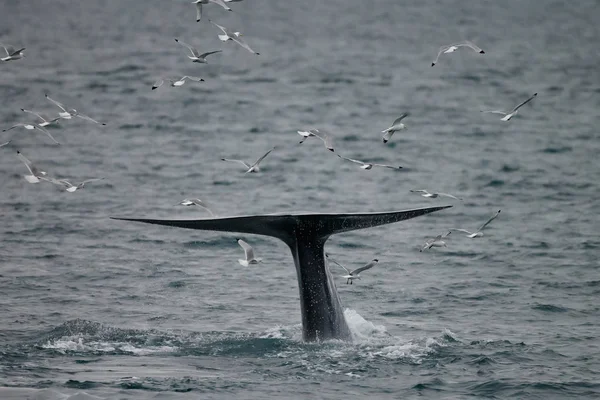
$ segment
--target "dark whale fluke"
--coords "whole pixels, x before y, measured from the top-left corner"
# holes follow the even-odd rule
[[[118,220],[132,221],[192,229],[264,235],[275,237],[286,243],[291,250],[296,268],[299,287],[303,330],[303,340],[308,341],[315,341],[331,339],[349,340],[351,337],[331,274],[325,264],[324,245],[330,235],[402,221],[447,208],[452,206],[433,207],[392,212],[345,214],[269,214],[194,220],[168,220],[125,218],[111,218]]]

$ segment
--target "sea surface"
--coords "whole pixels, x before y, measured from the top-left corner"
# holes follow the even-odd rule
[[[229,3],[233,13],[209,3],[199,24],[190,1],[31,0],[0,3],[0,42],[26,48],[24,59],[0,64],[1,129],[33,120],[21,107],[52,115],[59,111],[44,94],[108,125],[100,126],[76,117],[48,128],[62,146],[53,145],[42,133],[16,129],[0,133],[0,143],[12,139],[0,152],[0,398],[49,400],[84,399],[400,399],[596,399],[600,397],[600,129],[600,6],[596,0],[548,1],[249,0]],[[234,234],[196,231],[111,220],[110,216],[193,219],[210,217],[202,208],[175,206],[189,196],[207,201],[219,216],[285,212],[375,212],[445,205],[454,207],[401,223],[332,236],[325,249],[342,264],[354,269],[377,257],[380,264],[347,286],[341,269],[332,269],[354,341],[303,343],[296,272],[288,248],[274,238],[243,235],[264,262],[244,269],[236,262],[243,254]],[[50,175],[71,180],[106,177],[70,194],[49,183],[29,184],[22,177],[28,170],[16,156],[17,149]],[[499,209],[501,213],[476,240],[455,232],[446,239],[447,246],[419,252],[425,240],[454,228],[476,229]],[[222,43],[209,19],[241,33],[258,57],[232,42]],[[463,48],[430,65],[440,46],[467,39],[485,49],[485,55]],[[300,146],[297,130],[314,128],[329,131],[334,138],[335,154],[313,137]],[[223,49],[204,65],[192,63],[174,37],[198,47],[201,52]],[[538,96],[508,122],[479,110],[511,108],[537,91]],[[206,82],[150,90],[158,77],[201,76]],[[258,174],[244,174],[243,166],[219,160],[236,157],[251,162],[274,146]],[[384,146],[380,132],[404,111],[406,128]],[[404,166],[402,170],[363,169],[336,156]],[[465,200],[423,198],[409,189],[449,192]]]

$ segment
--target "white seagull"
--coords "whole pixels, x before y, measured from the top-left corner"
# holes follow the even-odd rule
[[[175,87],[180,87],[184,85],[186,80],[187,79],[188,79],[195,82],[204,82],[204,79],[198,77],[188,76],[183,76],[182,78],[175,80],[171,79],[167,79],[170,81],[170,86]],[[153,84],[152,89],[153,90],[157,89],[158,88],[163,85],[165,79],[161,78],[160,78]]]
[[[519,104],[509,112],[507,112],[503,110],[482,110],[481,112],[486,113],[490,113],[501,114],[505,116],[500,120],[504,121],[509,121],[512,117],[518,113],[518,109],[532,100],[536,97],[538,93],[534,93],[534,94],[524,101]]]
[[[234,159],[230,159],[222,158],[223,161],[235,162],[239,163],[243,165],[247,168],[246,173],[255,172],[259,172],[260,170],[259,164],[260,164],[262,160],[270,154],[270,153],[276,148],[274,147],[268,151],[257,160],[251,165],[242,160]]]
[[[11,130],[18,127],[22,127],[28,130],[38,130],[42,132],[48,136],[54,143],[60,145],[60,143],[44,128],[40,125],[39,124],[17,123],[11,127],[3,130],[3,132]]]
[[[231,40],[237,43],[244,48],[250,52],[254,54],[258,55],[261,54],[255,51],[241,38],[242,34],[239,32],[231,32],[224,27],[220,25],[216,24],[216,23],[209,19],[211,23],[221,29],[224,34],[218,36],[220,40],[225,42]]]
[[[10,139],[8,142],[2,143],[0,144],[0,148],[1,148],[11,143]]]
[[[420,252],[431,248],[432,247],[447,247],[446,243],[441,239],[451,234],[451,232],[450,231],[443,235],[439,235],[432,239],[428,239],[420,250]]]
[[[106,125],[106,123],[100,123],[90,117],[80,113],[75,109],[68,110],[63,104],[51,98],[46,94],[45,95],[46,98],[57,106],[62,110],[59,114],[60,117],[64,119],[70,119],[73,117],[77,117],[97,124]]]
[[[316,137],[322,141],[324,145],[329,151],[334,152],[333,141],[332,137],[329,133],[322,132],[318,129],[312,129],[308,131],[297,131],[299,135],[303,137],[299,143],[302,144],[307,138],[312,137]]]
[[[185,198],[187,199],[182,200],[178,205],[189,206],[194,206],[192,205],[198,206],[205,210],[211,214],[211,216],[216,216],[213,212],[205,202],[197,198],[189,199]]]
[[[371,169],[375,166],[377,167],[381,167],[393,169],[402,169],[402,167],[400,166],[395,166],[383,164],[371,163],[367,163],[362,161],[349,158],[339,155],[337,156],[345,160],[361,165],[360,168],[361,168],[365,170],[369,170]]]
[[[17,151],[17,156],[25,165],[30,173],[30,175],[23,175],[27,182],[32,183],[39,183],[41,178],[47,175],[47,173],[41,170],[37,167],[29,160],[19,151]]]
[[[452,231],[456,231],[466,233],[468,238],[474,238],[483,236],[483,234],[482,230],[496,218],[497,218],[501,210],[498,210],[491,218],[480,227],[477,231],[473,232],[463,229],[453,228],[449,230]]]
[[[451,53],[457,50],[461,47],[467,47],[481,54],[485,54],[485,51],[480,48],[473,43],[469,41],[466,41],[450,45],[441,46],[439,50],[435,60],[431,63],[432,68],[438,61],[440,55],[445,54]]]
[[[75,185],[65,179],[57,179],[49,177],[48,178],[44,177],[39,178],[43,180],[54,184],[62,187],[65,191],[70,192],[74,192],[79,189],[83,189],[86,183],[97,181],[105,179],[103,178],[93,178],[85,180]]]
[[[237,243],[242,247],[245,253],[245,259],[238,259],[238,262],[243,266],[247,267],[251,264],[257,264],[263,261],[262,260],[261,258],[255,258],[253,249],[248,243],[241,239],[237,239]]]
[[[50,120],[46,120],[43,116],[38,113],[34,111],[28,110],[22,108],[21,110],[24,112],[37,116],[41,121],[38,125],[42,127],[45,127],[54,123],[55,123],[62,118],[58,117]]]
[[[413,189],[409,192],[416,193],[422,193],[421,196],[424,197],[428,198],[447,197],[452,198],[458,200],[464,200],[461,198],[459,198],[450,194],[444,193],[431,193],[426,190],[422,189]]]
[[[232,9],[226,5],[224,1],[222,0],[196,0],[191,3],[196,5],[197,14],[196,18],[198,23],[201,19],[202,15],[202,5],[205,4],[213,3],[217,4],[221,6],[225,9],[229,11],[232,11]]]
[[[394,121],[390,127],[382,131],[383,134],[384,132],[383,139],[383,143],[387,143],[391,138],[394,133],[399,130],[406,129],[405,125],[401,122],[405,117],[409,116],[409,113],[404,113]]]
[[[24,52],[25,48],[22,48],[18,50],[15,50],[13,46],[7,45],[0,45],[2,47],[3,47],[6,54],[7,55],[1,58],[0,57],[0,61],[4,61],[6,62],[8,61],[20,59],[24,57],[23,50]]]
[[[190,45],[175,38],[175,41],[183,46],[188,48],[191,53],[191,57],[189,54],[187,57],[194,62],[199,63],[207,63],[206,58],[209,55],[221,52],[223,51],[221,50],[212,51],[200,54],[196,48]]]
[[[346,275],[341,276],[347,280],[347,284],[351,284],[355,278],[361,280],[360,273],[364,271],[372,268],[378,263],[378,259],[374,259],[364,266],[351,271],[346,268],[333,259],[326,253],[326,258],[342,268],[346,271]]]

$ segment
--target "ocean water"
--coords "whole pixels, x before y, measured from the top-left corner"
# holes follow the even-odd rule
[[[0,64],[1,129],[32,120],[20,107],[53,115],[58,109],[44,98],[44,93],[106,124],[102,127],[77,118],[49,128],[62,145],[54,146],[42,133],[16,129],[0,133],[0,142],[13,139],[0,153],[0,399],[335,399],[351,397],[445,399],[485,398],[554,399],[600,397],[599,153],[600,95],[600,9],[597,1],[438,1],[355,0],[303,1],[249,0],[231,3],[232,13],[212,4],[205,6],[203,20],[196,24],[194,7],[186,1],[4,1],[0,6],[0,42],[26,48],[25,59]],[[111,220],[110,216],[194,219],[208,216],[198,208],[173,206],[186,197],[198,197],[212,204],[219,215],[304,211],[325,212],[383,211],[452,204],[450,209],[392,225],[332,236],[326,250],[351,269],[377,257],[381,262],[351,286],[338,276],[336,282],[353,338],[353,342],[302,343],[296,274],[288,248],[276,239],[245,235],[264,263],[250,268],[239,267],[236,235],[168,228]],[[17,150],[54,176],[74,179],[106,177],[71,194],[48,183],[27,184]],[[299,146],[296,131],[315,127],[332,132],[338,155],[404,166],[403,170],[364,169],[336,157],[314,138]],[[447,240],[448,247],[418,252],[425,240],[453,227],[475,229],[501,208],[501,215],[474,241],[454,232]],[[232,42],[222,43],[207,18],[241,33],[260,56],[253,55]],[[487,52],[483,55],[464,49],[441,57],[434,69],[430,65],[440,45],[471,39]],[[264,160],[260,174],[245,174],[240,165],[219,161],[223,157],[253,160],[275,145],[277,149]],[[510,108],[536,91],[539,95],[508,123],[480,109]],[[201,52],[222,49],[204,65],[192,64],[174,37],[198,47]],[[149,90],[157,77],[202,76],[206,82]],[[384,146],[380,131],[407,110],[406,127]],[[451,193],[465,200],[427,199],[408,191],[419,188]]]

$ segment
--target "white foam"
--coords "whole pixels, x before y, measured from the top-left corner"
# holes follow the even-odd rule
[[[384,325],[377,325],[365,319],[353,309],[344,309],[344,315],[353,338],[353,342],[358,343],[367,342],[373,338],[390,337]]]
[[[96,341],[90,341],[86,342],[82,337],[74,336],[76,337],[65,337],[48,342],[42,345],[43,348],[55,350],[63,354],[71,352],[86,353],[84,352],[101,353],[108,353],[118,351],[129,353],[136,355],[146,355],[156,353],[172,353],[177,351],[179,347],[171,346],[161,346],[137,347],[129,343],[121,342],[113,342],[115,343]]]

